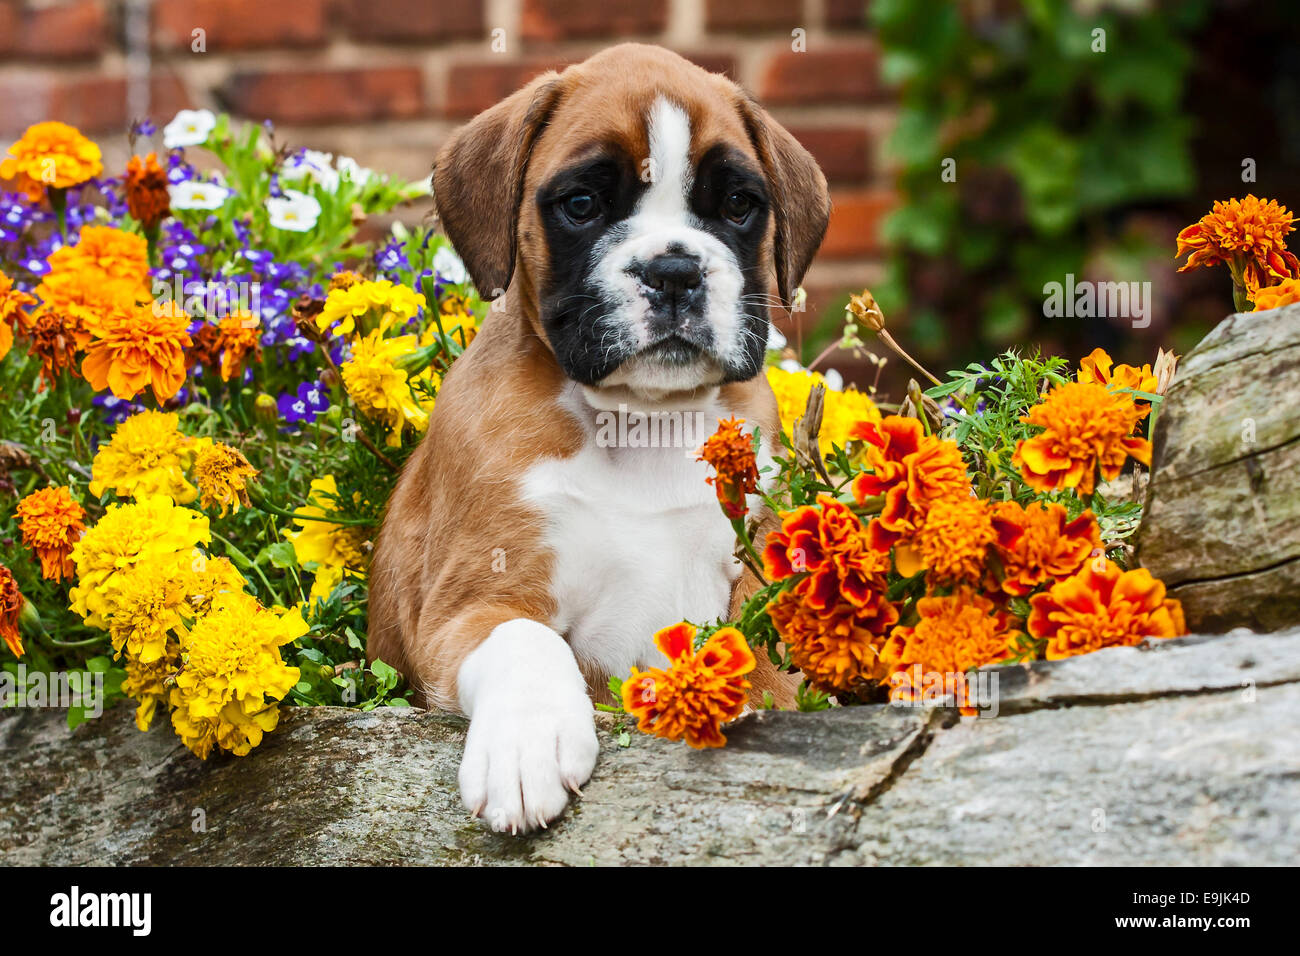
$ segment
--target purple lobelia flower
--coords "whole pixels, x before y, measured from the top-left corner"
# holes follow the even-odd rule
[[[278,397],[277,404],[282,418],[290,424],[312,424],[320,414],[329,408],[329,401],[323,388],[318,382],[303,382],[298,387],[296,393],[283,393]]]

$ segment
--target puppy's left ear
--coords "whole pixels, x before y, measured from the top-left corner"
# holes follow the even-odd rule
[[[829,221],[831,206],[826,180],[817,163],[798,141],[749,96],[741,93],[740,111],[764,169],[772,198],[775,223],[774,254],[778,291],[783,302],[790,303],[822,241]]]

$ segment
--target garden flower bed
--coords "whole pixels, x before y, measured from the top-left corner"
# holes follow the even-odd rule
[[[422,193],[347,159],[281,145],[271,128],[185,110],[159,133],[146,123],[133,130],[133,146],[161,136],[162,155],[141,145],[119,178],[106,175],[97,145],[60,123],[37,124],[10,148],[0,173],[16,185],[0,207],[0,397],[4,410],[0,474],[0,624],[11,707],[30,703],[38,675],[67,677],[72,726],[130,697],[139,729],[166,722],[194,756],[250,754],[290,706],[407,707],[410,693],[392,666],[366,658],[366,570],[373,539],[397,472],[427,426],[442,377],[489,317],[452,248],[431,229],[396,226],[382,242],[360,242],[360,226]],[[852,301],[840,347],[853,350],[874,334],[921,378],[895,403],[808,368],[774,335],[766,373],[781,406],[784,454],[760,470],[756,440],[726,420],[700,450],[753,585],[735,620],[666,623],[656,639],[667,665],[610,676],[616,736],[626,746],[632,728],[699,748],[725,746],[724,725],[741,716],[755,653],[801,672],[800,710],[880,703],[950,703],[966,714],[993,711],[980,676],[991,667],[1065,658],[1187,634],[1182,608],[1128,545],[1141,519],[1142,503],[1110,482],[1152,463],[1151,431],[1177,366],[1168,352],[1139,367],[1117,364],[1101,349],[1075,362],[1022,351],[936,377],[910,359],[867,292]],[[1284,247],[1292,219],[1282,206],[1253,198],[1220,206],[1177,239],[1191,266],[1227,264],[1240,308],[1300,300],[1300,265]]]

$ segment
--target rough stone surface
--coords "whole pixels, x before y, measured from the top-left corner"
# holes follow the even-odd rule
[[[1300,631],[1188,638],[999,671],[999,716],[961,719],[953,710],[863,707],[813,714],[760,712],[734,725],[724,750],[700,752],[633,733],[628,748],[606,727],[596,775],[566,816],[537,837],[515,838],[490,833],[461,808],[455,784],[465,724],[453,716],[413,710],[286,709],[281,727],[248,757],[196,760],[165,727],[139,734],[126,706],[69,733],[59,711],[24,711],[0,718],[0,748],[7,758],[0,779],[0,863],[9,864],[766,864],[1118,864],[1179,865],[1293,863],[1300,855]]]
[[[1135,539],[1139,558],[1182,603],[1191,629],[1214,632],[1242,625],[1266,631],[1300,623],[1300,412],[1300,304],[1269,311],[1231,315],[1185,358],[1161,408],[1154,435],[1153,468],[1146,499],[1144,519]]]

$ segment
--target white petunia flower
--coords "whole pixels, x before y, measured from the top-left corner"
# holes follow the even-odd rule
[[[339,156],[336,161],[337,168],[343,179],[365,187],[376,174],[371,169],[363,167],[353,158],[346,156]]]
[[[844,385],[844,380],[841,374],[837,369],[829,368],[822,373],[825,384],[828,390],[838,392],[843,391]]]
[[[468,278],[468,274],[463,262],[457,254],[449,247],[444,246],[435,253],[432,264],[435,271],[443,280],[455,284],[464,283]]]
[[[163,128],[163,144],[168,149],[204,144],[217,123],[214,113],[208,110],[182,110]]]
[[[217,184],[194,181],[187,181],[168,186],[171,208],[183,210],[212,210],[221,207],[232,192]]]
[[[314,197],[295,190],[284,190],[284,196],[280,198],[269,198],[266,203],[271,225],[277,228],[297,232],[305,232],[314,227],[321,212],[321,205]]]
[[[282,181],[319,184],[328,192],[333,193],[338,189],[340,174],[331,164],[332,154],[313,150],[304,150],[299,154],[291,155],[282,166],[279,174]]]
[[[787,346],[787,338],[773,325],[769,324],[766,349],[770,351],[781,351]]]
[[[792,373],[797,373],[805,371],[796,359],[783,359],[778,363],[778,367],[787,372]]]

